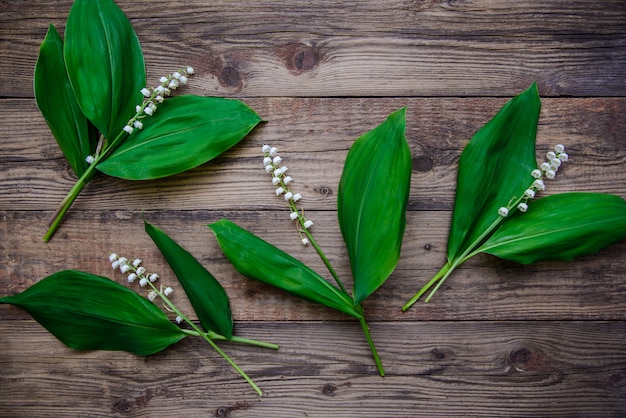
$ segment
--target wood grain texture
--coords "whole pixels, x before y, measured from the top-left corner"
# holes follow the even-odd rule
[[[106,259],[109,251],[140,258],[174,288],[173,300],[187,313],[192,309],[159,252],[143,230],[143,218],[164,229],[215,275],[230,295],[237,335],[280,343],[279,352],[231,344],[221,345],[266,392],[262,399],[204,342],[190,338],[146,359],[119,352],[76,352],[65,347],[18,308],[0,304],[0,417],[137,417],[142,416],[297,417],[524,416],[551,417],[626,416],[626,241],[571,262],[547,262],[524,266],[481,255],[457,269],[432,300],[403,313],[399,307],[445,263],[446,243],[456,184],[456,169],[463,147],[506,101],[536,81],[543,101],[537,140],[537,158],[558,142],[566,145],[571,159],[548,186],[547,194],[574,190],[610,193],[626,198],[626,1],[592,1],[398,0],[341,2],[326,0],[312,2],[203,0],[185,2],[121,0],[117,2],[135,27],[145,53],[149,81],[188,63],[197,71],[182,93],[242,98],[268,122],[257,127],[247,139],[209,164],[165,180],[133,182],[100,176],[84,190],[50,244],[41,242],[47,220],[76,180],[33,101],[32,77],[39,46],[51,22],[62,32],[72,0],[38,1],[4,0],[0,10],[0,295],[15,294],[56,271],[74,267],[124,283],[126,278],[112,271]],[[336,194],[343,163],[353,141],[400,107],[407,106],[407,131],[414,167],[401,261],[390,279],[365,302],[366,315],[388,376],[380,379],[357,321],[239,275],[223,257],[207,224],[226,216],[325,274],[324,266],[311,248],[302,247],[281,199],[276,198],[261,165],[260,146],[267,142],[279,148],[308,214],[315,222],[314,233],[338,273],[350,283],[349,263],[336,220]]]
[[[623,96],[626,90],[623,80],[626,76],[626,7],[623,1],[518,1],[506,4],[494,0],[468,1],[393,0],[382,3],[371,1],[350,3],[329,1],[291,3],[276,0],[262,3],[229,1],[173,3],[169,1],[152,1],[147,8],[142,2],[127,0],[118,2],[135,27],[145,53],[150,79],[154,80],[182,65],[191,64],[198,70],[197,82],[205,94],[253,96],[511,96],[536,79],[547,96]],[[39,2],[26,8],[20,0],[3,1],[0,19],[0,72],[4,78],[0,84],[0,97],[30,97],[32,73],[39,45],[51,22],[62,30],[71,1]]]
[[[0,413],[4,416],[123,416],[312,417],[353,417],[356,413],[374,416],[620,416],[626,413],[626,348],[624,323],[596,322],[485,322],[481,321],[376,323],[370,324],[389,374],[384,378],[378,376],[356,323],[299,322],[295,323],[236,323],[236,332],[247,337],[270,340],[281,345],[279,352],[229,344],[221,345],[261,387],[265,394],[260,400],[239,376],[201,341],[188,339],[158,354],[144,358],[116,352],[78,352],[67,349],[30,321],[22,321],[21,332],[10,339],[3,337],[14,327],[11,320],[0,323],[0,349],[6,354],[0,360],[3,372],[0,376]]]
[[[413,98],[373,99],[270,98],[245,100],[268,122],[256,128],[251,135],[230,151],[204,166],[170,178],[153,181],[133,182],[101,177],[87,187],[76,202],[74,209],[130,209],[135,210],[166,209],[184,210],[223,209],[284,209],[281,200],[275,198],[262,165],[261,145],[268,142],[278,147],[300,192],[306,197],[306,209],[335,210],[336,190],[348,150],[355,139],[384,121],[389,112],[407,106],[407,136],[412,152],[414,168],[409,210],[452,210],[459,155],[473,134],[488,121],[508,99],[499,98],[417,99]],[[537,139],[537,158],[542,159],[545,152],[557,143],[565,144],[572,159],[548,185],[548,192],[579,191],[595,191],[617,194],[625,197],[626,172],[622,169],[626,158],[626,120],[623,116],[626,98],[588,98],[584,99],[544,99]],[[0,154],[0,208],[7,210],[55,209],[76,180],[33,102],[29,100],[13,99],[0,101],[0,137],[6,138]]]

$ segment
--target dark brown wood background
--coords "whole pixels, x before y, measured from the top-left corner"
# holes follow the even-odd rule
[[[130,182],[101,176],[84,190],[51,243],[43,244],[44,225],[75,180],[33,100],[32,76],[39,46],[51,22],[62,32],[71,1],[3,0],[0,11],[0,294],[14,294],[59,269],[79,269],[124,281],[106,262],[109,251],[140,258],[167,281],[172,274],[143,229],[141,216],[160,227],[190,251],[221,281],[231,299],[238,335],[280,343],[280,352],[229,344],[220,345],[266,392],[262,399],[202,341],[189,339],[145,359],[119,352],[79,352],[66,348],[20,309],[0,305],[0,416],[94,416],[342,417],[439,416],[626,416],[626,241],[574,261],[521,266],[486,256],[476,257],[453,274],[432,301],[402,313],[399,307],[443,265],[459,155],[471,136],[509,99],[537,81],[543,103],[537,142],[538,158],[557,142],[565,144],[572,159],[549,185],[549,192],[596,191],[626,196],[626,1],[386,0],[382,1],[118,1],[136,29],[145,53],[149,81],[189,63],[197,70],[184,93],[242,98],[267,120],[243,142],[213,162],[186,173],[160,181]],[[335,198],[343,162],[353,139],[381,123],[390,112],[407,105],[407,134],[414,162],[408,222],[400,263],[391,278],[364,304],[388,376],[379,377],[358,323],[341,315],[239,276],[224,258],[206,224],[226,216],[323,272],[313,249],[300,246],[282,199],[276,198],[261,163],[260,148],[263,142],[278,146],[313,221],[317,239],[342,277],[349,277],[349,267],[336,219]],[[189,309],[181,288],[170,278],[179,306]]]

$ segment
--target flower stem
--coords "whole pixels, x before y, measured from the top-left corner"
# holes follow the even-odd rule
[[[200,336],[214,349],[246,380],[259,396],[262,396],[262,392],[258,386],[252,380],[231,358],[216,345],[212,338],[213,337],[220,340],[226,340],[226,338],[218,334],[210,332],[209,333],[205,333],[193,322],[176,307],[163,292],[158,289],[152,282],[148,282],[151,288],[153,289],[172,311],[178,315]],[[249,343],[255,340],[249,340],[241,337],[238,342],[244,342],[244,340]],[[262,344],[266,344],[269,348],[273,348],[273,344],[263,343]],[[263,346],[260,341],[259,344],[252,344]]]
[[[402,308],[403,312],[407,310],[425,293],[438,281],[445,275],[451,271],[451,267],[449,263],[446,263],[435,275],[435,276],[416,293]]]
[[[43,239],[44,242],[49,242],[67,212],[84,187],[94,178],[97,172],[96,167],[100,161],[104,160],[120,143],[127,134],[122,130],[113,141],[99,154],[95,156],[95,160],[86,170],[77,181],[65,197],[51,219],[48,224],[48,229]]]
[[[366,322],[363,314],[359,319],[359,321],[363,330],[369,345],[380,376],[385,376],[385,372],[381,361],[376,348],[374,344],[373,340],[369,331],[369,327]]]
[[[96,173],[95,168],[95,163],[92,163],[77,181],[69,192],[65,197],[49,222],[47,231],[43,238],[43,242],[48,242],[54,234],[59,225],[67,212],[84,187],[93,179]]]
[[[335,280],[342,292],[349,296],[349,294],[343,283],[340,279],[338,275],[321,249],[318,245],[312,234],[306,229],[303,230],[309,240],[309,241],[316,251]]]

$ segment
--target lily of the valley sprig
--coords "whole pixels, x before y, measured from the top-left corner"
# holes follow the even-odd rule
[[[595,252],[606,246],[626,237],[626,202],[619,196],[596,193],[560,193],[534,200],[538,194],[546,189],[546,182],[555,178],[563,163],[570,160],[564,145],[559,144],[545,154],[546,159],[537,165],[535,144],[540,105],[537,87],[534,85],[504,105],[498,114],[475,134],[463,151],[459,164],[456,199],[448,241],[447,262],[403,307],[404,311],[431,289],[427,302],[455,269],[470,258],[480,253],[487,253],[508,260],[526,264],[544,260],[566,260]]]
[[[187,83],[188,77],[195,72],[190,65],[160,79],[160,84],[153,88],[147,88],[143,53],[136,34],[126,16],[112,0],[76,0],[68,16],[64,41],[52,24],[41,46],[34,76],[34,91],[37,104],[71,167],[78,179],[51,219],[44,241],[48,241],[83,188],[92,181],[97,172],[129,180],[155,179],[179,173],[198,166],[214,158],[240,141],[261,121],[258,115],[243,102],[221,98],[186,95],[164,100],[173,90]]]
[[[141,259],[130,259],[111,252],[108,259],[112,267],[125,275],[129,284],[145,291],[145,297],[107,278],[75,270],[66,270],[50,275],[17,295],[0,297],[0,304],[7,303],[23,308],[37,321],[68,347],[80,350],[102,350],[125,351],[143,356],[158,352],[188,336],[201,337],[238,372],[260,396],[262,391],[243,370],[217,345],[215,341],[226,341],[273,349],[278,349],[278,345],[233,335],[233,324],[228,297],[220,284],[194,257],[158,228],[146,222],[145,229],[170,265],[183,288],[199,320],[199,326],[173,303],[173,291],[171,287],[159,284],[160,274],[146,270]],[[157,301],[162,301],[163,311],[156,305]],[[173,323],[186,324],[188,328],[179,327]]]
[[[358,319],[364,333],[380,375],[384,377],[384,369],[366,322],[362,302],[387,280],[397,265],[406,222],[405,215],[408,200],[411,171],[411,157],[405,134],[405,109],[400,109],[389,116],[385,122],[356,140],[349,151],[339,185],[337,203],[339,225],[348,251],[354,284],[351,294],[321,249],[312,233],[313,221],[307,217],[300,204],[302,196],[291,188],[293,180],[289,175],[276,148],[266,144],[262,147],[264,168],[271,175],[275,194],[286,200],[290,213],[290,219],[295,222],[303,245],[312,244],[335,281],[336,286],[290,255],[226,219],[209,225],[225,255],[239,272],[245,276],[267,283],[307,300],[325,305]]]

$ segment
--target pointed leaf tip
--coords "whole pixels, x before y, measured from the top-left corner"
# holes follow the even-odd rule
[[[229,339],[232,337],[233,323],[228,296],[219,282],[195,258],[161,230],[148,222],[144,221],[145,230],[157,246],[178,278],[204,329],[215,332]]]

